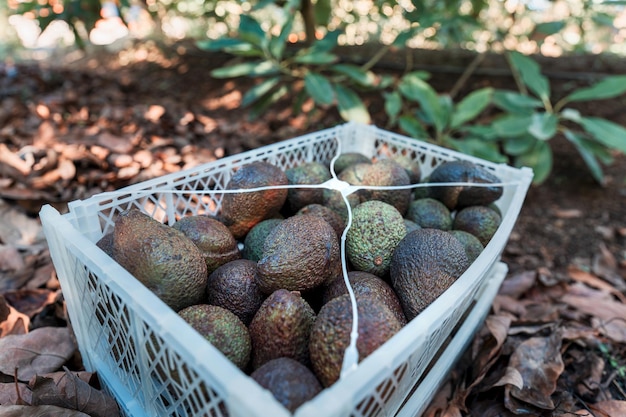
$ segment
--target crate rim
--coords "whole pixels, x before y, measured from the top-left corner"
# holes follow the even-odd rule
[[[501,223],[505,223],[505,218],[510,220],[505,228],[500,227],[481,255],[482,261],[478,263],[479,258],[465,271],[449,289],[437,299],[438,303],[432,304],[417,317],[401,329],[392,339],[397,341],[410,338],[403,336],[414,332],[425,321],[434,327],[435,321],[425,319],[433,315],[436,307],[441,307],[445,300],[450,305],[459,297],[457,292],[470,288],[472,284],[478,284],[477,272],[487,265],[493,267],[501,253],[487,250],[501,240],[508,237],[516,219],[533,177],[532,170],[527,167],[515,168],[505,164],[490,162],[451,150],[445,149],[445,155],[452,159],[475,160],[481,165],[487,165],[519,174],[517,186],[525,190],[523,194],[515,192],[511,206],[517,207],[515,212],[508,210]],[[363,129],[375,136],[381,132],[398,140],[408,140],[429,151],[435,150],[438,154],[442,154],[442,148],[405,136],[384,130],[372,125],[365,125],[352,123],[341,125],[289,139],[268,146],[282,145],[278,148],[272,148],[272,152],[279,152],[284,149],[291,149],[296,148],[304,143],[310,143],[318,140],[312,135],[319,134],[335,134],[334,140],[341,144],[341,135],[352,133],[356,130]],[[88,206],[96,205],[100,206],[104,200],[109,199],[109,193],[102,193],[83,200],[75,200],[68,204],[69,212],[61,215],[56,209],[49,205],[44,206],[41,212],[45,217],[50,215],[52,210],[66,221],[62,226],[71,228],[76,234],[77,239],[72,243],[75,251],[91,254],[99,258],[105,256],[110,260],[107,255],[79,230],[71,220],[76,220],[76,212],[87,210]],[[377,362],[386,364],[382,369],[387,369],[395,363],[404,362],[409,354],[409,347],[406,341],[404,344],[396,343],[386,343],[361,362],[355,371],[343,378],[354,386],[364,386],[364,382],[371,383],[365,376],[371,374],[380,374],[380,367],[376,369],[363,365]],[[210,168],[219,169],[227,167],[234,162],[245,160],[240,153],[216,161],[210,162],[191,168],[121,188],[110,194],[131,193],[140,190],[159,192],[158,186],[164,186],[186,176]],[[241,372],[242,381],[250,380],[254,384],[247,387],[253,391],[245,390],[246,394],[242,394],[239,389],[232,391],[232,385],[224,387],[224,399],[231,405],[231,399],[248,399],[252,396],[259,396],[265,401],[274,401],[284,413],[279,415],[291,416],[310,415],[305,413],[307,407],[301,407],[302,413],[297,410],[295,414],[288,413],[273,397],[268,398],[267,393],[247,375],[232,365],[235,372]],[[121,277],[125,274],[145,289],[144,294],[152,304],[166,306],[158,297],[147,289],[120,265],[115,263],[119,268]],[[332,398],[332,394],[340,391],[345,395],[344,385],[335,384],[325,390],[310,402],[314,408],[315,401],[322,401],[328,398]],[[173,325],[187,324],[170,308],[165,323]],[[161,336],[171,333],[165,325],[155,330]],[[207,369],[202,371],[204,378],[212,372]],[[101,273],[108,280],[119,279],[119,275],[113,278]],[[354,403],[346,402],[345,407],[352,407]],[[352,392],[355,396],[358,390],[351,388]],[[188,351],[187,347],[181,346],[183,351]],[[48,227],[59,227],[57,223]],[[211,346],[220,356],[221,353]],[[340,144],[336,152],[341,151]],[[216,380],[212,376],[208,380]],[[452,287],[457,290],[451,292]],[[198,341],[199,335],[194,338]]]

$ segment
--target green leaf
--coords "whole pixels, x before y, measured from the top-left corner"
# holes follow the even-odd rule
[[[394,91],[387,93],[382,93],[385,100],[384,106],[386,113],[390,119],[389,121],[390,125],[394,125],[398,116],[402,109],[402,97],[398,91]]]
[[[565,108],[560,111],[559,115],[561,118],[565,120],[569,120],[574,122],[579,123],[582,116],[579,110],[578,109],[566,108]]]
[[[622,153],[626,153],[626,129],[620,125],[602,118],[592,117],[582,117],[579,122],[586,131],[598,142],[608,147],[619,151]]]
[[[486,141],[480,138],[472,137],[461,139],[446,138],[445,142],[449,146],[460,152],[498,163],[503,163],[508,162],[507,156],[502,155],[497,144],[493,142]]]
[[[439,100],[442,111],[442,115],[444,119],[442,123],[446,126],[448,125],[452,116],[454,108],[454,103],[451,96],[448,94],[439,94]]]
[[[609,76],[589,87],[576,90],[565,98],[566,101],[576,101],[595,100],[613,98],[626,93],[626,75],[618,75],[616,76]]]
[[[255,102],[265,95],[275,87],[280,81],[280,77],[275,77],[263,81],[250,89],[244,95],[241,102],[241,106],[245,107]]]
[[[359,96],[352,90],[341,85],[336,85],[335,90],[337,97],[338,107],[340,114],[345,121],[353,121],[368,124],[371,122],[370,114]]]
[[[594,143],[589,141],[581,135],[571,131],[568,129],[564,131],[565,137],[574,145],[586,164],[595,180],[600,184],[604,184],[604,178],[603,171],[595,155]]]
[[[339,58],[334,54],[326,52],[311,52],[310,50],[294,57],[294,62],[301,64],[318,64],[316,65],[330,64],[336,62]]]
[[[614,14],[610,13],[596,12],[591,17],[595,25],[599,27],[605,27],[615,29],[616,18]],[[624,3],[617,1],[618,2],[608,1],[603,2],[603,3],[614,6],[617,4]]]
[[[395,81],[396,80],[394,76],[386,74],[378,74],[378,81],[377,88],[383,90],[390,87],[394,85]]]
[[[258,22],[253,18],[243,13],[240,17],[239,32],[239,36],[242,40],[250,43],[259,47],[264,47],[267,43],[268,39],[264,31],[259,22]]]
[[[392,47],[393,46],[397,48],[403,48],[406,46],[406,42],[412,38],[417,34],[418,30],[418,28],[413,27],[403,31],[398,34],[392,43]]]
[[[422,124],[415,118],[410,116],[401,116],[398,121],[400,128],[410,136],[417,139],[424,140],[428,140],[429,136],[426,130]]]
[[[509,138],[504,139],[503,144],[503,149],[506,154],[512,156],[518,156],[523,154],[529,152],[534,145],[537,140],[536,138],[530,135],[525,135],[521,136]]]
[[[528,133],[528,127],[531,123],[532,116],[528,115],[514,115],[506,115],[499,118],[492,123],[492,126],[499,136],[507,138],[508,137],[524,135]]]
[[[257,61],[253,62],[246,62],[226,67],[218,68],[209,73],[215,78],[232,78],[242,76],[255,76],[272,74],[277,72],[278,70],[271,61]]]
[[[530,96],[511,91],[499,90],[495,90],[493,97],[493,103],[499,108],[510,113],[527,114],[531,114],[535,109],[543,107],[543,103],[539,100]]]
[[[526,86],[544,102],[548,102],[550,95],[550,86],[547,78],[541,74],[541,70],[538,64],[532,59],[516,51],[513,51],[509,53],[512,64],[521,76],[522,80]]]
[[[554,114],[546,112],[540,113],[533,113],[531,117],[531,122],[528,127],[528,131],[531,135],[540,140],[548,140],[552,138],[557,132],[558,122],[558,118]]]
[[[332,15],[332,7],[331,0],[318,0],[314,4],[315,21],[317,25],[322,25],[326,27],[329,22]]]
[[[531,38],[539,37],[544,38],[551,35],[555,34],[561,31],[566,25],[565,21],[559,20],[561,21],[555,21],[543,22],[536,25],[531,36]]]
[[[440,132],[443,130],[445,123],[445,115],[439,97],[434,89],[426,82],[421,78],[420,73],[413,72],[403,76],[398,87],[403,96],[412,101],[419,103],[422,110],[430,121],[434,124],[437,131]]]
[[[257,118],[266,111],[271,105],[275,103],[287,94],[289,90],[286,86],[282,85],[282,86],[271,93],[266,95],[261,99],[257,101],[251,109],[249,113],[249,118],[253,120]]]
[[[346,76],[360,85],[367,87],[373,87],[376,82],[376,77],[374,73],[370,71],[365,71],[360,67],[355,65],[349,64],[335,64],[330,69],[338,73]]]
[[[275,4],[275,0],[259,0],[257,3],[252,6],[252,10],[259,10],[264,8],[271,4]]]
[[[332,86],[328,79],[322,75],[310,72],[309,72],[304,76],[305,85],[305,89],[317,104],[328,105],[332,103],[334,99],[334,91]]]
[[[543,183],[548,177],[552,169],[553,161],[552,151],[549,145],[549,142],[543,141],[535,141],[534,146],[527,152],[519,156],[515,160],[515,165],[519,167],[525,166],[533,169],[534,173],[533,182],[537,184]]]
[[[483,140],[496,141],[500,139],[499,133],[494,129],[492,125],[470,125],[466,126],[462,126],[459,130],[467,136],[472,136],[480,138]]]
[[[282,27],[278,37],[274,37],[270,39],[269,48],[271,53],[276,59],[281,60],[285,49],[287,44],[287,39],[292,30],[293,26],[294,18],[294,14],[288,14],[288,16]]]
[[[494,90],[488,87],[474,91],[461,100],[455,107],[450,123],[450,127],[454,129],[471,120],[478,116],[489,104],[493,95]]]
[[[336,31],[331,31],[327,33],[325,37],[321,39],[314,42],[310,49],[316,52],[329,52],[337,46],[338,42],[338,38],[341,33],[342,32],[338,30],[334,30]]]
[[[233,38],[220,38],[213,40],[209,39],[201,40],[196,42],[196,46],[200,49],[210,51],[216,51],[223,50],[229,48],[235,48],[240,47],[246,45],[249,47],[251,44],[242,40]]]
[[[252,57],[256,57],[263,56],[263,51],[258,47],[248,42],[232,38],[222,38],[214,40],[205,40],[199,41],[195,44],[201,49],[211,51],[221,50],[228,53],[239,56]]]

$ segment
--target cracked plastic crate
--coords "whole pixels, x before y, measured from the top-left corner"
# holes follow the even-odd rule
[[[516,220],[532,178],[532,170],[487,162],[371,126],[348,123],[229,157],[204,165],[70,203],[66,215],[49,206],[43,206],[40,216],[67,305],[69,315],[86,369],[97,372],[106,389],[116,398],[124,415],[133,416],[287,417],[292,415],[267,392],[231,363],[152,293],[96,246],[96,242],[113,228],[116,215],[132,207],[138,208],[161,222],[169,224],[186,215],[219,213],[223,189],[237,168],[254,161],[263,160],[285,169],[310,161],[329,162],[338,152],[358,152],[381,159],[401,152],[420,162],[424,177],[442,162],[455,159],[472,160],[501,178],[504,191],[497,203],[502,213],[501,225],[481,255],[449,289],[391,339],[359,364],[357,368],[298,409],[293,415],[301,417],[333,417],[414,416],[420,414],[486,315],[507,270],[500,257]]]

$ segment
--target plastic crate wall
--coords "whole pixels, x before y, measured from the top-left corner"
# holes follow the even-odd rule
[[[498,204],[503,214],[502,224],[481,255],[455,283],[429,307],[380,348],[360,363],[357,369],[298,409],[295,416],[341,416],[368,417],[394,415],[431,364],[462,318],[477,301],[479,291],[495,267],[517,217],[532,177],[532,171],[488,162],[424,143],[371,126],[346,124],[229,157],[182,172],[143,182],[112,193],[105,193],[69,204],[69,213],[62,215],[48,205],[42,209],[41,217],[53,260],[67,301],[68,310],[87,369],[98,372],[108,390],[117,398],[127,416],[224,416],[243,417],[292,415],[266,391],[235,367],[162,302],[96,246],[95,242],[112,229],[117,214],[131,207],[139,208],[159,221],[171,224],[184,215],[219,212],[221,202],[221,193],[238,167],[257,160],[264,160],[284,169],[309,161],[329,162],[338,152],[358,152],[382,159],[402,152],[421,162],[423,178],[443,161],[454,159],[472,160],[496,174],[506,185]]]

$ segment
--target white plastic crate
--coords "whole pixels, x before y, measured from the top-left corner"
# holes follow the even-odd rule
[[[86,369],[97,372],[107,389],[118,401],[124,414],[130,416],[288,417],[292,415],[266,391],[229,361],[150,291],[96,246],[96,242],[113,228],[116,215],[135,206],[159,221],[169,224],[186,215],[219,212],[223,190],[238,167],[261,159],[285,169],[310,161],[328,162],[338,153],[359,152],[369,156],[386,157],[403,152],[421,163],[423,178],[443,161],[457,159],[474,161],[502,179],[504,193],[497,203],[502,213],[501,225],[481,255],[449,289],[391,339],[359,364],[358,368],[299,408],[293,415],[300,417],[335,417],[412,416],[420,414],[483,319],[506,273],[506,267],[499,259],[517,218],[532,178],[532,170],[488,162],[383,130],[373,126],[349,123],[229,157],[188,170],[70,203],[68,213],[62,215],[48,204],[41,209],[40,216]]]

